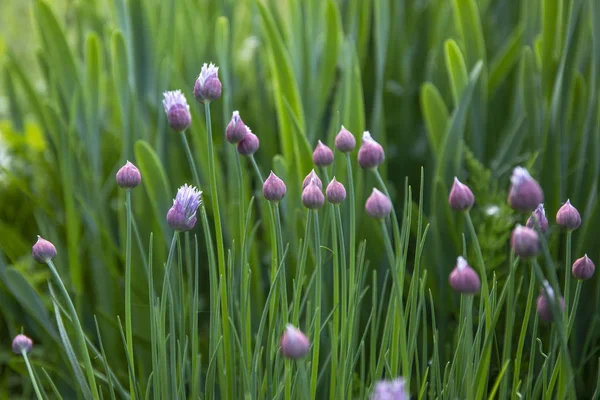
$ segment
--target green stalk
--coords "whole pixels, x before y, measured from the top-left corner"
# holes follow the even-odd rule
[[[261,172],[259,167],[253,155],[250,155],[248,156],[250,159],[256,174],[259,179],[261,186],[261,188],[264,184],[264,179]]]
[[[515,298],[515,275],[517,263],[513,261],[513,252],[511,252],[510,263],[512,270],[509,276],[507,310],[506,315],[504,340],[502,356],[502,363],[503,365],[510,361],[511,357],[512,343],[512,336],[514,321],[514,307],[517,300]],[[503,379],[500,388],[499,398],[504,399],[508,398],[508,379]],[[507,366],[506,374],[510,374],[510,366],[508,363]]]
[[[566,245],[565,268],[565,279],[564,288],[565,310],[565,321],[568,321],[568,316],[570,301],[570,291],[571,269],[571,253],[572,231],[568,231],[566,237]]]
[[[294,300],[292,316],[292,323],[296,326],[300,326],[299,315],[300,304],[302,296],[302,287],[304,283],[304,275],[309,243],[309,237],[312,219],[310,210],[307,211],[305,231],[302,250],[299,264],[296,273],[296,285],[294,295]]]
[[[569,320],[567,330],[567,340],[570,336],[570,334],[574,323],[579,300],[580,298],[583,282],[582,280],[578,280],[577,283],[574,299],[569,316]]]
[[[232,147],[235,154],[238,184],[239,204],[238,208],[239,212],[240,236],[239,240],[241,244],[243,239],[245,227],[244,224],[244,203],[245,199],[244,190],[244,185],[239,152],[233,147]],[[243,267],[243,254],[244,250],[242,247],[241,252],[242,269]]]
[[[218,259],[219,272],[224,282],[227,282],[224,248],[219,204],[213,144],[211,119],[210,112],[210,102],[205,102],[205,113],[207,133],[210,185],[215,225]],[[221,312],[224,347],[223,351],[227,355],[226,360],[226,366],[227,386],[225,389],[226,399],[232,399],[231,393],[233,389],[233,378],[234,374],[233,365],[230,332],[228,303],[227,288],[224,283],[221,287]]]
[[[486,332],[490,331],[492,324],[492,311],[489,296],[489,291],[487,279],[487,275],[485,267],[485,263],[483,257],[482,252],[476,232],[469,211],[464,213],[467,222],[469,233],[474,243],[476,252],[479,270],[482,286],[482,295],[484,300],[486,323]]]
[[[274,205],[273,209],[275,224],[275,229],[277,241],[277,247],[278,261],[277,265],[283,262],[283,243],[281,222],[279,206],[278,201]],[[288,313],[287,282],[285,271],[285,265],[282,269],[282,276],[280,282],[281,288],[282,302],[283,320],[288,322],[289,318]]]
[[[339,358],[341,357],[339,365],[346,365],[349,352],[344,352],[347,348],[350,334],[349,315],[348,280],[346,264],[345,246],[342,220],[341,216],[340,205],[334,205],[336,222],[338,223],[332,223],[332,228],[338,230],[338,237],[340,260],[339,267],[342,271],[342,277],[341,286],[342,290],[341,303],[341,322],[342,328],[341,342]],[[346,379],[345,369],[341,369],[339,372],[335,371],[334,372],[340,374],[340,382],[338,386],[341,390],[340,398],[345,398]]]
[[[82,354],[83,359],[88,382],[89,383],[93,398],[96,400],[100,399],[98,390],[95,379],[94,372],[89,354],[87,348],[84,335],[81,324],[74,306],[66,288],[51,259],[46,261],[46,262],[64,297],[74,325],[79,350]]]
[[[38,400],[43,400],[40,390],[37,383],[37,379],[36,378],[31,364],[28,358],[27,352],[23,349],[21,353],[26,364],[27,369],[30,376],[31,381]]]
[[[340,296],[339,292],[340,288],[340,281],[339,272],[340,266],[339,262],[338,241],[336,226],[336,215],[337,205],[333,204],[329,206],[330,210],[330,214],[332,239],[333,265],[333,322],[333,334],[331,338],[331,351],[330,396],[330,400],[334,400],[336,397],[336,382],[338,367],[338,333],[344,334],[340,330]]]
[[[398,220],[394,207],[392,207],[392,223],[395,246],[394,248],[396,253],[400,254],[400,247],[401,243],[400,238],[400,232]],[[373,171],[379,184],[382,188],[387,197],[391,200],[391,197],[388,190],[386,185],[378,169],[376,167]]]
[[[131,366],[131,371],[129,379],[131,396],[132,400],[135,400],[134,379],[135,375],[133,345],[133,331],[131,315],[131,239],[132,221],[131,198],[131,194],[130,190],[126,190],[126,197],[127,220],[126,243],[126,255],[125,278],[125,314],[126,332],[127,350],[129,354]]]
[[[320,229],[319,228],[318,209],[313,210],[314,222],[314,240],[316,260],[315,273],[315,302],[313,305],[315,311],[314,324],[313,355],[312,361],[311,384],[311,398],[316,399],[316,394],[318,379],[320,341],[321,319],[322,310],[321,309],[322,281],[321,256]]]
[[[517,398],[517,390],[519,386],[519,379],[523,349],[527,333],[531,310],[533,307],[533,302],[535,295],[535,278],[531,275],[525,312],[522,322],[520,334],[515,358],[511,399],[516,400]]]
[[[349,153],[346,153],[346,164],[348,184],[350,209],[349,218],[350,222],[349,233],[349,272],[348,297],[349,299],[353,297],[355,292],[356,268],[356,203],[353,181],[353,174],[351,161]],[[350,357],[350,349],[354,347],[353,345],[355,340],[354,335],[354,323],[356,315],[356,310],[352,310],[348,309],[349,315],[348,317],[349,321],[348,325],[349,329],[348,352],[347,357]]]

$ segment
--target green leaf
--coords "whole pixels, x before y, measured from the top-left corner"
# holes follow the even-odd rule
[[[318,99],[317,118],[324,112],[324,108],[329,98],[329,94],[335,82],[335,74],[338,63],[338,59],[343,35],[341,23],[341,18],[337,3],[333,0],[327,0],[325,13],[326,13],[327,29],[325,36],[325,42],[322,53],[319,72],[316,78],[316,87],[319,93]]]
[[[429,140],[433,153],[439,156],[442,149],[443,142],[447,129],[449,118],[449,111],[438,89],[431,82],[427,82],[422,85],[420,98],[421,102],[421,108],[426,126]]]
[[[301,182],[305,173],[310,169],[311,161],[311,150],[307,143],[305,135],[304,114],[296,79],[294,75],[290,58],[286,50],[281,36],[277,30],[271,12],[262,3],[257,2],[260,13],[265,36],[269,45],[268,58],[273,80],[278,123],[278,130],[283,149],[283,156],[297,166],[296,171],[296,183]],[[295,118],[299,121],[301,130],[293,130],[291,121],[285,106],[287,100]]]
[[[444,44],[445,61],[455,106],[458,106],[461,97],[464,90],[468,83],[468,75],[466,63],[457,43],[453,40],[449,38]]]
[[[513,30],[510,36],[491,62],[488,86],[490,97],[494,94],[501,84],[505,83],[507,77],[519,60],[522,54],[521,45],[523,39],[524,29],[523,25],[519,23]]]
[[[117,94],[116,99],[120,109],[121,117],[123,123],[124,145],[125,150],[130,149],[129,144],[131,135],[129,129],[129,108],[130,88],[128,76],[129,66],[129,61],[126,46],[125,39],[121,31],[117,30],[113,32],[111,39],[111,56],[112,78],[114,82],[114,86]],[[122,157],[129,157],[128,151],[124,151]]]
[[[477,61],[482,60],[485,64],[486,58],[485,47],[483,31],[476,1],[474,0],[454,0],[453,5],[455,20],[461,40],[464,45],[467,63],[470,66],[474,66]]]
[[[160,225],[165,236],[165,240],[169,240],[166,235],[169,230],[166,221],[166,215],[171,205],[170,200],[175,196],[171,191],[164,168],[157,155],[148,143],[142,140],[138,140],[135,144],[135,152],[136,160],[142,176],[142,185],[145,189],[150,203],[155,216],[156,221],[160,221]]]
[[[85,108],[87,124],[86,129],[87,140],[85,142],[87,146],[87,153],[93,166],[93,172],[96,176],[100,176],[101,170],[100,145],[101,138],[100,137],[99,120],[101,89],[101,73],[102,63],[99,40],[98,36],[94,32],[88,35],[86,42],[85,61],[86,69],[85,80],[86,84],[85,89]]]

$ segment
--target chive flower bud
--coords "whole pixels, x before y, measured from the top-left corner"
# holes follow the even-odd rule
[[[520,257],[525,259],[537,255],[540,249],[539,237],[536,231],[530,228],[517,225],[512,233],[511,240],[511,246],[515,254]]]
[[[578,211],[575,207],[571,205],[570,200],[567,200],[563,205],[558,211],[556,217],[556,221],[558,225],[564,228],[569,231],[573,231],[579,227],[581,223],[581,219],[580,215]]]
[[[389,198],[385,194],[378,190],[379,189],[374,188],[371,194],[368,198],[365,204],[365,209],[368,215],[373,218],[378,219],[383,219],[387,217],[391,212],[392,208],[392,204]]]
[[[247,156],[254,154],[258,150],[259,146],[259,140],[257,136],[246,126],[246,134],[237,144],[237,148],[238,152],[242,155]]]
[[[37,242],[33,245],[32,250],[32,256],[34,260],[40,263],[44,264],[57,256],[57,251],[54,245],[49,241],[44,239],[38,235],[37,238]]]
[[[573,263],[572,268],[572,273],[575,278],[581,280],[586,280],[590,278],[594,275],[595,270],[595,266],[591,259],[590,260],[587,254],[582,257],[578,259]]]
[[[358,153],[358,162],[361,168],[366,169],[372,169],[376,168],[383,163],[385,158],[385,154],[382,146],[374,140],[368,131],[364,131],[362,139],[362,143]]]
[[[374,389],[370,397],[370,400],[409,400],[410,396],[406,389],[405,382],[404,378],[400,377],[390,381],[379,381],[375,384]]]
[[[310,342],[304,333],[292,325],[287,323],[286,329],[281,338],[280,345],[280,350],[283,356],[292,359],[298,359],[303,357],[310,351]]]
[[[135,165],[131,162],[127,161],[125,165],[119,169],[116,175],[116,181],[118,185],[122,188],[126,189],[130,189],[134,188],[140,184],[141,180],[141,175],[139,171]]]
[[[168,91],[163,93],[164,98],[163,103],[164,108],[167,115],[168,122],[170,126],[174,131],[179,132],[186,130],[191,125],[191,116],[186,98],[180,90],[173,91]]]
[[[322,207],[324,203],[324,196],[322,192],[322,188],[319,187],[316,179],[313,177],[308,185],[303,189],[301,197],[303,205],[307,208],[312,209],[317,209]]]
[[[227,141],[233,144],[239,142],[246,136],[247,132],[246,126],[239,115],[239,111],[234,111],[231,120],[227,126],[225,136]]]
[[[448,201],[451,208],[457,211],[466,211],[470,209],[473,205],[475,200],[474,196],[472,192],[468,186],[460,182],[457,177],[455,177],[449,196]]]
[[[265,181],[262,188],[263,194],[265,198],[269,201],[275,202],[279,202],[285,196],[286,192],[286,186],[284,182],[271,171],[269,177]]]
[[[356,145],[356,140],[353,134],[349,131],[342,125],[340,130],[335,139],[335,145],[336,149],[343,153],[347,153],[351,152],[355,149]]]
[[[538,205],[544,201],[544,197],[542,189],[536,180],[534,180],[525,168],[519,166],[514,169],[510,179],[511,185],[509,190],[508,201],[511,207],[517,210],[526,212],[535,210]]]
[[[332,150],[328,146],[324,144],[319,140],[312,157],[315,165],[320,167],[324,167],[332,164],[334,160],[334,155]]]
[[[178,189],[176,197],[173,201],[173,205],[169,211],[168,210],[167,219],[168,225],[174,230],[180,232],[190,231],[194,227],[197,220],[196,214],[197,210],[201,203],[201,198],[202,192],[195,187],[185,184]]]
[[[449,282],[452,289],[460,293],[469,294],[476,294],[480,289],[481,283],[479,277],[472,267],[471,268],[463,257],[458,257],[456,266],[455,267],[450,274],[449,278]]]
[[[20,355],[24,353],[22,352],[29,353],[32,349],[33,345],[33,341],[28,337],[22,334],[18,334],[12,341],[12,351],[16,354]]]
[[[322,189],[322,182],[316,173],[314,169],[312,169],[310,173],[306,176],[304,180],[303,179],[302,190],[303,190],[309,185],[312,179],[314,179],[319,189]]]
[[[341,203],[345,200],[346,196],[346,191],[344,185],[336,180],[335,175],[332,180],[328,185],[326,189],[326,197],[329,202],[333,204],[337,204]]]
[[[552,306],[551,302],[546,294],[546,292],[542,289],[536,301],[536,308],[539,316],[542,321],[547,322],[553,322]],[[555,295],[553,290],[546,280],[543,284],[550,297],[551,301],[555,301]],[[565,307],[565,299],[561,296],[559,300],[560,302],[560,311],[564,313]]]
[[[221,96],[222,88],[221,83],[218,77],[218,68],[211,62],[208,66],[205,62],[201,69],[201,71],[194,85],[194,97],[199,103],[210,102],[219,99]]]
[[[536,223],[542,233],[546,233],[548,229],[548,222],[543,204],[539,204],[537,208],[533,211],[531,216],[528,219],[526,223],[526,227],[530,228],[535,230]]]

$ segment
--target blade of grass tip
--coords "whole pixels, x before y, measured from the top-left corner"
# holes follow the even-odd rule
[[[109,392],[112,400],[116,400],[114,389],[112,377],[109,372],[109,369],[107,359],[102,340],[99,327],[96,316],[94,314],[94,320],[96,328],[97,338],[98,336],[99,345],[102,356],[102,360],[107,377],[109,388]]]
[[[126,232],[126,254],[125,277],[125,313],[126,335],[126,340],[127,352],[129,356],[131,364],[130,378],[129,380],[130,392],[132,395],[132,400],[136,398],[135,394],[136,392],[134,384],[135,374],[133,344],[133,333],[131,309],[131,256],[132,224],[131,195],[131,190],[126,190],[126,211],[127,215]]]
[[[55,313],[55,316],[61,339],[68,359],[75,375],[76,380],[85,399],[88,400],[93,398],[88,385],[81,370],[75,353],[69,339],[60,314],[60,309],[51,285],[49,283],[49,289]]]
[[[493,400],[495,396],[501,382],[507,370],[510,360],[507,360],[501,370],[491,391],[488,398],[489,400]]]
[[[98,399],[99,396],[91,362],[85,341],[85,337],[77,313],[66,288],[51,259],[46,262],[54,278],[57,282],[65,300],[75,329],[79,350],[84,361],[85,368],[89,386],[94,399]]]
[[[27,352],[24,348],[21,353],[22,356],[25,362],[30,378],[32,384],[38,400],[43,400],[42,393],[41,395],[40,389],[31,364],[29,359],[27,355]]]
[[[400,249],[401,241],[399,224],[397,216],[394,207],[392,207],[392,215],[391,215],[394,239],[394,243],[395,247],[394,248],[396,253],[400,254]],[[382,188],[386,196],[391,199],[391,197],[386,185],[378,169],[374,169],[373,171],[377,180],[379,184]]]

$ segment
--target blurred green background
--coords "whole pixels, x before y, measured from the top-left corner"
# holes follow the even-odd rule
[[[20,388],[25,366],[13,358],[8,341],[23,327],[41,345],[35,360],[69,385],[54,347],[57,333],[48,310],[47,271],[31,261],[30,249],[38,233],[53,241],[59,250],[61,273],[70,283],[90,334],[94,333],[93,313],[97,314],[110,360],[123,355],[114,316],[122,311],[124,199],[114,183],[114,174],[127,158],[137,163],[144,173],[144,193],[133,197],[142,242],[146,246],[151,231],[157,240],[154,259],[165,259],[167,232],[164,216],[177,187],[191,179],[178,138],[168,129],[161,103],[162,91],[180,88],[192,102],[192,87],[203,62],[216,62],[225,94],[213,107],[213,123],[227,205],[224,218],[227,242],[237,238],[237,211],[259,187],[248,177],[245,200],[237,194],[233,154],[222,134],[233,110],[239,110],[243,119],[261,139],[257,157],[263,173],[272,169],[287,182],[289,193],[283,205],[285,227],[293,260],[302,231],[298,222],[303,216],[298,186],[311,167],[310,154],[318,139],[331,145],[342,123],[359,138],[366,129],[386,148],[386,162],[382,169],[398,208],[407,192],[406,179],[411,186],[415,210],[422,168],[426,222],[431,225],[425,255],[441,328],[453,326],[459,303],[446,287],[448,274],[461,250],[462,219],[451,213],[445,199],[455,174],[472,187],[478,201],[473,213],[489,270],[501,279],[507,274],[508,238],[514,222],[524,220],[505,205],[509,173],[515,165],[526,165],[544,187],[550,220],[567,197],[580,210],[584,224],[574,235],[574,255],[600,260],[597,197],[600,166],[600,4],[595,0],[303,0],[228,1],[178,0],[34,1],[4,0],[0,17],[0,381],[0,398]],[[595,280],[586,284],[574,334],[572,360],[578,371],[577,387],[582,395],[590,395],[598,354],[600,289]],[[383,252],[376,223],[359,218],[361,238],[367,238],[367,257],[377,269]],[[145,278],[134,287],[134,314],[140,343],[148,340],[145,318],[147,311]],[[253,251],[258,289],[262,270],[269,258],[267,232],[260,228]],[[199,107],[192,105],[192,144],[196,154],[205,154],[205,132]],[[357,171],[358,205],[361,210],[375,179]],[[564,259],[560,231],[552,232],[551,247],[555,260]],[[203,181],[207,182],[207,159],[197,156]],[[440,348],[443,359],[453,353],[450,340]],[[135,250],[136,272],[142,277],[141,253]],[[122,362],[119,373],[125,377],[126,365]]]

